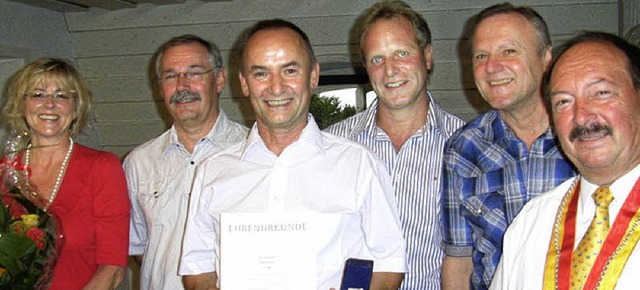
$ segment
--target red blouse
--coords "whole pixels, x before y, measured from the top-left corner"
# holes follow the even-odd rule
[[[57,263],[53,271],[51,290],[62,289],[67,290],[80,289],[89,281],[96,271],[99,265],[114,265],[123,267],[127,265],[130,206],[124,173],[119,159],[113,154],[88,148],[76,143],[59,191],[50,207],[50,212],[58,217],[64,235],[64,239]]]

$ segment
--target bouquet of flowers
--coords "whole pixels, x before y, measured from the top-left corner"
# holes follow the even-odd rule
[[[51,214],[47,213],[40,208],[44,203],[38,196],[35,189],[29,181],[29,169],[20,162],[20,154],[26,147],[28,138],[25,134],[20,135],[12,134],[6,142],[3,155],[0,161],[0,230],[0,289],[44,289],[48,288],[53,267],[57,257],[56,246],[60,246],[61,231],[57,226],[56,220]]]

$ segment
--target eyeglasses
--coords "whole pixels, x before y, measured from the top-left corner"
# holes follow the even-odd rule
[[[188,80],[191,81],[198,82],[203,80],[205,75],[217,68],[215,67],[205,71],[190,71],[179,73],[171,72],[165,73],[161,75],[160,80],[164,83],[172,83],[177,82],[178,78],[182,76]]]
[[[29,99],[35,102],[40,103],[44,103],[47,99],[51,98],[52,101],[57,104],[70,104],[71,100],[77,98],[72,92],[66,91],[58,91],[51,94],[47,94],[41,91],[33,91],[35,92],[26,93],[25,96]]]

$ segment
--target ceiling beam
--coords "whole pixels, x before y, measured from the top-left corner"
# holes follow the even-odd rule
[[[8,0],[11,1],[21,3],[29,5],[48,9],[61,12],[72,12],[87,11],[89,7],[70,3],[63,2],[55,0]]]
[[[103,0],[64,0],[64,2],[75,4],[80,6],[100,8],[110,10],[115,10],[129,8],[133,8],[137,5],[131,2],[122,0],[111,0],[107,1]]]
[[[132,2],[138,4],[152,4],[156,5],[173,4],[180,4],[185,2],[185,0],[129,0],[127,1]]]
[[[116,10],[121,9],[134,8],[139,4],[163,5],[168,4],[181,4],[191,1],[189,0],[8,0],[11,1],[16,2],[62,12],[70,12],[87,11],[91,8],[96,8],[110,10]],[[201,2],[230,2],[234,0],[198,0]]]

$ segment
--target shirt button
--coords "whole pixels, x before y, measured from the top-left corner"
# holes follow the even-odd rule
[[[194,165],[196,163],[193,161],[188,162],[192,165]]]

